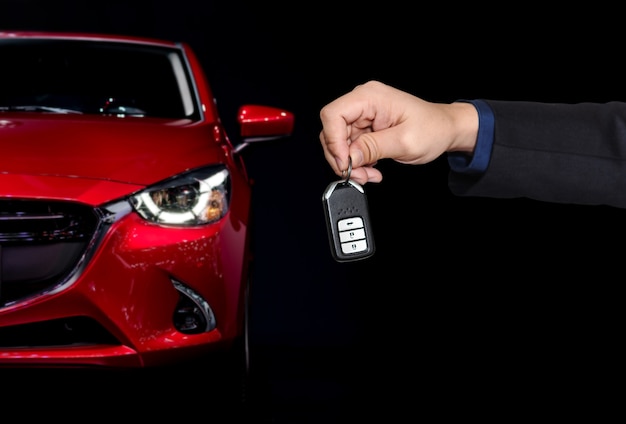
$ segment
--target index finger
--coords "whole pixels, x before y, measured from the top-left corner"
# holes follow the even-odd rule
[[[365,105],[357,99],[350,98],[351,93],[348,93],[323,107],[320,112],[320,117],[323,129],[320,134],[320,140],[323,146],[326,158],[336,172],[347,169],[348,164],[349,150],[353,129],[352,125],[360,119],[363,115]]]

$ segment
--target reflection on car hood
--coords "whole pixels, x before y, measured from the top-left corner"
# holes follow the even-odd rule
[[[41,198],[42,191],[55,198],[71,198],[95,204],[131,193],[141,188],[190,169],[223,160],[224,155],[219,145],[211,141],[211,125],[190,125],[188,121],[170,121],[141,118],[92,117],[72,115],[22,114],[0,114],[0,196],[28,197],[31,193]]]

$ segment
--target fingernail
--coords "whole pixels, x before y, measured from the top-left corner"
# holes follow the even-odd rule
[[[338,157],[335,157],[335,159],[337,166],[339,170],[344,170],[343,164],[342,160]]]

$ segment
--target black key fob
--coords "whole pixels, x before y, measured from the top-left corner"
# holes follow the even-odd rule
[[[339,262],[345,262],[363,259],[372,256],[375,252],[375,245],[372,231],[366,194],[362,186],[349,178],[331,183],[324,192],[322,198],[328,231],[331,252],[335,260]]]

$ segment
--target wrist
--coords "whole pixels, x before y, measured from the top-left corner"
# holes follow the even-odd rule
[[[473,104],[463,101],[457,101],[449,105],[453,131],[452,141],[448,150],[450,152],[454,152],[463,153],[468,155],[472,155],[476,147],[479,127],[479,117],[477,109]]]

